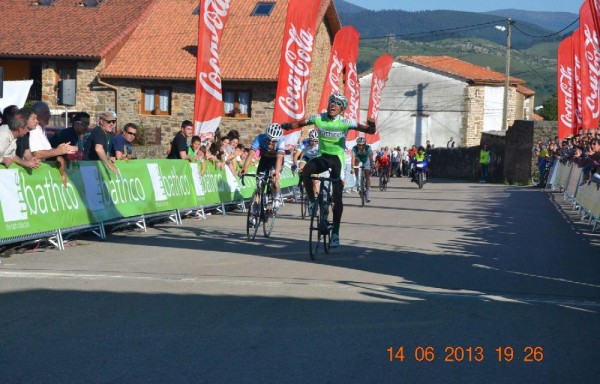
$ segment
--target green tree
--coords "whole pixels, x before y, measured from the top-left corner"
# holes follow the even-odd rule
[[[557,95],[555,94],[544,101],[543,105],[543,109],[539,113],[545,120],[550,121],[557,121],[558,117],[558,104]]]

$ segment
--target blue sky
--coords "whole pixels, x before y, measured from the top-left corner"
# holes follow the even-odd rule
[[[345,0],[351,3],[371,10],[390,9],[400,9],[408,11],[427,10],[441,9],[480,12],[510,8],[534,11],[542,11],[565,12],[578,13],[579,8],[584,0]]]

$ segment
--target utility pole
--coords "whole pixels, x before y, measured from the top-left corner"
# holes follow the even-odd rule
[[[507,21],[508,23],[507,29],[506,58],[505,76],[504,95],[503,105],[502,126],[502,130],[505,131],[508,129],[508,110],[509,94],[510,80],[511,44],[511,27],[514,22],[510,17]]]
[[[391,34],[390,34],[388,35],[387,36],[387,52],[388,54],[392,54],[393,46],[395,39],[395,35]]]

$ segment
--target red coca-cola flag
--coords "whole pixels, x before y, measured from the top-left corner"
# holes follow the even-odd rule
[[[356,64],[359,52],[359,39],[360,35],[353,28],[352,33],[352,41],[345,53],[345,58],[346,62],[345,69],[345,91],[344,93],[348,101],[348,106],[344,112],[345,117],[351,120],[360,121],[360,83],[358,79],[357,64]],[[346,140],[346,148],[350,149],[354,146],[359,133],[357,130],[350,130],[347,135]]]
[[[359,33],[351,26],[345,26],[338,31],[335,36],[330,57],[319,106],[319,112],[325,112],[328,108],[329,98],[332,93],[340,93],[340,76],[343,70],[347,65],[352,52],[358,52],[358,43]]]
[[[558,135],[559,139],[563,139],[573,133],[576,125],[575,115],[574,111],[575,103],[574,99],[575,95],[574,84],[574,74],[573,51],[572,40],[569,36],[561,42],[558,49],[557,81],[558,87]]]
[[[345,81],[345,95],[348,100],[348,106],[345,112],[345,117],[358,122],[360,121],[360,83],[358,78],[356,62],[355,61],[348,64],[346,68]],[[359,136],[359,132],[355,130],[349,130],[346,139],[346,148],[351,149],[356,144],[356,140]]]
[[[224,27],[229,17],[230,0],[200,0],[199,14],[196,83],[194,111],[195,134],[203,136],[213,134],[220,124],[223,108],[221,73],[219,59],[219,49]]]
[[[313,50],[316,35],[317,17],[319,8],[322,0],[290,0],[288,7],[281,53],[280,65],[273,117],[273,121],[279,123],[297,121],[304,119],[306,114],[306,99],[311,71]],[[297,129],[289,132],[285,135],[286,147],[297,145],[301,129]]]
[[[573,134],[577,134],[580,128],[582,128],[582,92],[581,71],[580,48],[580,40],[579,29],[576,29],[571,36],[572,42],[573,54],[574,78],[574,87],[575,95],[574,100],[575,108],[574,106],[575,116],[575,125]]]
[[[386,81],[394,60],[392,56],[388,54],[386,54],[379,57],[374,64],[370,91],[367,119],[377,121],[377,119],[380,108],[382,93]],[[374,135],[368,134],[365,135],[367,143],[376,149],[378,148],[380,140],[379,129]]]
[[[600,31],[600,19],[597,18],[600,14],[600,0],[586,0],[589,5],[590,11],[592,15],[593,20],[596,31]]]
[[[579,33],[581,68],[581,81],[582,103],[581,107],[583,122],[583,129],[594,129],[598,127],[598,122],[600,119],[600,104],[598,94],[598,89],[600,73],[600,54],[598,44],[598,37],[591,11],[589,2],[585,1],[580,8],[580,24]]]

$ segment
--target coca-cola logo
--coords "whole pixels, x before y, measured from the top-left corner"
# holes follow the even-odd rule
[[[343,61],[338,56],[337,50],[332,54],[332,60],[331,65],[329,69],[329,74],[328,79],[333,92],[334,93],[339,93],[339,76],[343,69],[344,65]]]
[[[203,18],[203,24],[210,34],[210,47],[209,49],[210,57],[208,61],[210,67],[210,71],[206,71],[207,68],[203,68],[203,71],[198,74],[199,81],[205,91],[218,101],[222,101],[222,87],[219,64],[219,43],[224,24],[224,20],[227,16],[227,12],[230,7],[230,0],[206,0],[204,3]],[[201,57],[203,53],[198,51],[198,56]]]
[[[287,79],[286,94],[278,98],[278,104],[285,113],[294,120],[299,120],[303,118],[305,114],[305,99],[308,88],[311,60],[311,56],[313,48],[314,38],[310,32],[305,30],[300,30],[299,35],[295,26],[291,23],[289,32],[289,36],[284,53],[285,61],[289,69]]]
[[[358,78],[356,64],[352,62],[348,64],[347,68],[348,68],[347,84],[349,91],[350,96],[349,100],[349,104],[345,114],[347,118],[354,120],[358,120],[358,115],[360,99],[360,90],[358,82]]]
[[[591,112],[594,119],[598,118],[600,115],[600,105],[598,102],[598,81],[600,74],[599,68],[600,60],[600,56],[598,50],[598,41],[597,34],[591,30],[588,24],[584,24],[584,34],[585,38],[584,43],[584,56],[588,65],[589,93],[585,98],[585,105]]]
[[[581,110],[582,102],[581,79],[580,75],[581,71],[581,63],[577,52],[575,52],[574,57],[574,68],[575,66],[574,75],[574,81],[576,92],[576,96],[575,113],[576,119],[577,117],[578,126],[581,126],[582,122],[582,115]]]
[[[369,117],[374,120],[375,120],[379,111],[381,102],[381,95],[385,82],[383,79],[375,78],[373,85],[373,90],[371,98],[372,102],[372,108],[371,113]]]
[[[561,66],[560,69],[560,75],[559,80],[560,86],[559,88],[563,95],[563,99],[565,104],[564,114],[562,112],[560,118],[563,124],[570,128],[574,127],[573,126],[573,100],[572,87],[573,83],[572,68]]]

